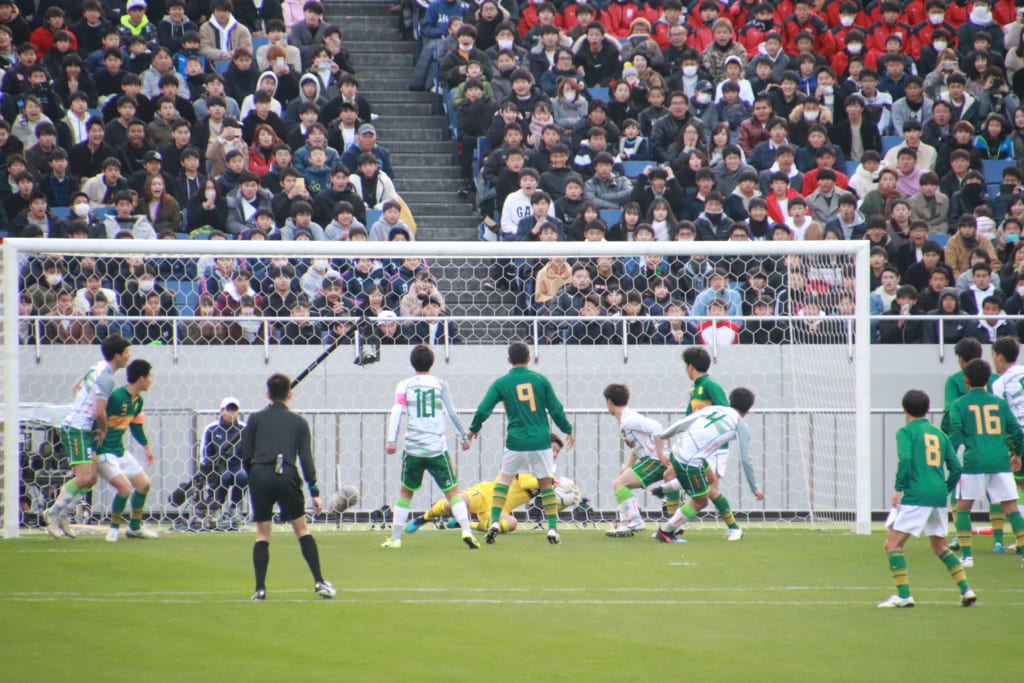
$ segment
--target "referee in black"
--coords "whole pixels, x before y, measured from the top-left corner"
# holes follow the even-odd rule
[[[322,577],[317,545],[305,522],[305,502],[298,468],[301,463],[302,475],[309,489],[315,514],[320,514],[322,510],[311,446],[310,430],[307,421],[287,407],[292,396],[290,378],[277,372],[267,380],[267,397],[271,402],[269,406],[251,415],[242,433],[241,448],[243,463],[249,477],[249,486],[254,519],[257,525],[257,539],[252,550],[256,585],[252,600],[266,600],[265,580],[269,561],[269,545],[272,529],[273,508],[275,503],[279,506],[282,519],[290,522],[299,541],[302,554],[314,578],[316,594],[328,600],[336,595],[334,587]]]

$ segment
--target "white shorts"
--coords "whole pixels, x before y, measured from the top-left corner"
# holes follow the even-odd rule
[[[126,451],[123,456],[119,457],[117,455],[109,453],[101,453],[97,455],[97,470],[100,477],[109,482],[118,475],[123,474],[129,479],[131,479],[145,471],[137,460],[131,453]]]
[[[896,531],[909,534],[916,537],[923,534],[929,536],[945,536],[948,528],[948,508],[912,505],[903,504],[899,507],[892,522],[889,526]]]
[[[549,448],[544,450],[526,451],[516,451],[508,449],[504,451],[499,471],[510,476],[521,473],[530,473],[538,478],[551,477],[555,476],[555,467],[553,450]]]
[[[729,453],[728,449],[698,449],[692,438],[681,438],[672,445],[671,454],[680,464],[692,467],[700,467],[701,461],[706,462],[711,469],[720,476],[724,476]]]
[[[726,474],[729,456],[729,449],[718,449],[705,456],[705,459],[712,471],[720,478],[724,477]]]
[[[1016,501],[1018,497],[1015,481],[1011,472],[998,472],[1000,473],[962,474],[957,489],[957,497],[961,500],[983,500],[986,495],[991,503],[999,503],[1007,501]]]

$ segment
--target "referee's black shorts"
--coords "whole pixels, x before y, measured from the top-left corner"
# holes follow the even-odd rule
[[[273,517],[273,508],[275,503],[279,506],[282,520],[290,522],[305,515],[305,500],[300,477],[295,468],[286,466],[282,474],[276,474],[273,465],[254,464],[249,473],[249,486],[254,522],[270,522]]]

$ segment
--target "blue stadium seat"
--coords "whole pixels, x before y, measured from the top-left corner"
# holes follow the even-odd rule
[[[1011,159],[1005,160],[982,160],[982,170],[984,178],[986,184],[998,186],[1002,181],[1002,172],[1006,167],[1016,165],[1015,161]]]
[[[71,215],[71,207],[58,207],[54,206],[49,209],[52,215],[58,220],[63,220],[67,218]]]
[[[193,315],[198,304],[198,299],[200,295],[200,286],[198,282],[190,280],[166,280],[163,284],[169,293],[173,294],[176,308],[181,316]]]
[[[619,222],[623,213],[622,210],[616,209],[605,209],[600,211],[600,217],[609,227]]]
[[[112,207],[102,207],[96,208],[93,212],[99,221],[103,221],[108,216],[116,214],[116,209]]]
[[[606,87],[595,87],[593,88],[588,88],[587,90],[589,95],[591,99],[599,99],[603,100],[607,102],[609,98],[609,89]]]
[[[882,153],[883,157],[890,150],[903,142],[903,136],[882,136]]]
[[[366,223],[365,223],[367,230],[378,220],[379,220],[382,214],[381,210],[368,209],[366,212]]]
[[[251,40],[252,42],[252,50],[254,57],[259,48],[269,44],[269,39],[265,36],[253,36]]]
[[[850,160],[845,161],[845,173],[848,178],[852,178],[857,169],[860,165],[860,161]]]
[[[622,166],[626,177],[633,179],[637,178],[644,169],[653,163],[649,161],[644,161],[630,160],[628,161],[623,161]]]
[[[489,151],[489,143],[487,137],[478,137],[476,145],[476,159],[481,162],[486,156]]]
[[[928,239],[935,242],[944,247],[948,241],[951,235],[944,233],[931,233],[928,235]]]
[[[223,75],[227,71],[230,66],[231,62],[228,60],[219,60],[214,62],[214,68],[217,73]]]

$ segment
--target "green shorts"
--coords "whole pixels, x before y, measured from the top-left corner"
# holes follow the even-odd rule
[[[61,439],[65,454],[69,461],[69,465],[73,466],[92,463],[94,458],[93,437],[92,432],[84,431],[71,427],[62,427],[61,432]]]
[[[707,474],[709,470],[709,465],[705,462],[701,462],[700,466],[687,466],[680,463],[674,458],[670,458],[673,467],[684,492],[691,497],[699,497],[707,494],[709,489],[709,484]]]
[[[636,462],[630,469],[644,488],[662,480],[666,469],[659,460],[652,458],[646,458]]]
[[[424,472],[428,471],[442,491],[446,492],[457,487],[457,479],[448,453],[444,451],[442,455],[427,457],[415,456],[403,453],[401,482],[403,487],[411,491],[416,491],[421,487]]]

